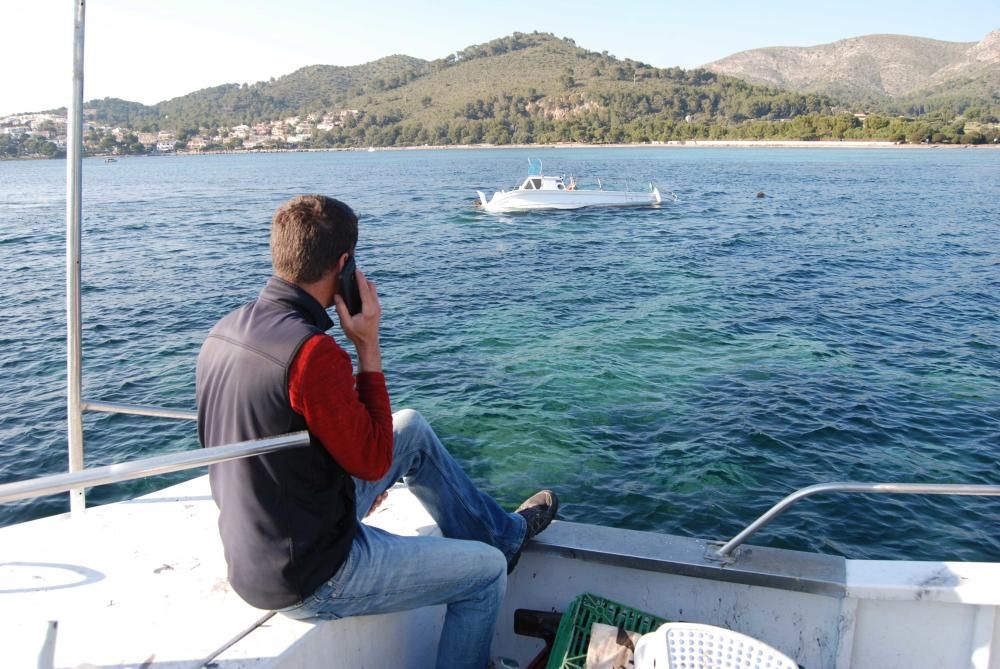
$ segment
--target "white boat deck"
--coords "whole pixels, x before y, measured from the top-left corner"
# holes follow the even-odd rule
[[[313,666],[309,662],[289,663],[292,648],[317,626],[276,615],[257,628],[258,621],[268,613],[246,605],[228,585],[221,543],[217,531],[217,511],[209,490],[206,476],[122,503],[90,508],[82,517],[56,516],[0,529],[0,666],[5,668],[40,667],[50,621],[57,621],[52,667],[193,669],[231,643],[214,661],[220,669],[268,666],[281,656],[281,666]],[[404,488],[397,488],[369,522],[401,534],[438,533],[437,527],[415,499]],[[343,666],[367,666],[350,658],[369,657],[384,640],[371,632],[393,628],[401,615],[341,621],[336,656],[347,660]],[[407,633],[397,635],[392,651],[433,658],[443,607],[441,611],[425,610],[426,633],[413,637],[413,619],[406,622]],[[369,666],[392,666],[393,662],[379,663],[377,652]]]
[[[206,476],[147,496],[89,510],[81,517],[58,516],[0,529],[0,668],[196,669],[210,658],[214,669],[339,667],[421,667],[432,666],[444,607],[310,625],[262,612],[246,605],[229,587]],[[706,557],[711,545],[703,540],[557,521],[531,545],[511,579],[494,640],[493,654],[515,658],[524,668],[541,647],[541,641],[513,634],[514,609],[564,610],[575,596],[586,590],[668,619],[721,625],[763,640],[810,669],[885,668],[1000,669],[1000,563],[865,561],[751,546],[739,549],[736,564],[721,564]],[[399,486],[369,522],[401,534],[436,533],[437,527],[411,494]],[[53,638],[49,620],[58,622]]]

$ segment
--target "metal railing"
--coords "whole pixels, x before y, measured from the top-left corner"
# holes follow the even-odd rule
[[[310,443],[308,432],[303,431],[259,440],[253,440],[209,448],[174,453],[105,466],[0,485],[0,504],[100,485],[119,482],[191,469],[227,461],[306,446]]]
[[[70,472],[83,471],[84,465],[81,390],[82,386],[81,258],[82,184],[84,65],[85,0],[76,0],[74,7],[73,92],[67,111],[67,148],[66,275],[67,339],[67,391],[68,467]],[[82,512],[85,507],[84,489],[72,489],[70,493],[70,508],[72,513]]]
[[[77,514],[83,511],[86,505],[83,485],[92,480],[97,470],[86,470],[84,460],[83,413],[87,410],[190,420],[197,419],[195,412],[82,400],[82,321],[81,278],[82,274],[81,247],[83,175],[83,129],[85,29],[86,0],[75,0],[73,4],[74,16],[72,86],[72,96],[67,107],[66,220],[67,406],[68,475],[63,475],[66,480],[79,482],[79,485],[59,489],[60,492],[70,492],[70,513]]]
[[[815,485],[800,489],[782,499],[718,550],[715,555],[720,558],[726,558],[752,535],[799,500],[816,494],[836,492],[890,494],[964,495],[1000,496],[1000,485],[946,484],[883,483],[835,482]]]
[[[310,443],[308,432],[303,431],[264,439],[247,441],[210,448],[169,454],[105,466],[0,485],[0,504],[74,490],[197,468],[223,462],[303,447]],[[716,551],[715,558],[729,559],[734,551],[754,534],[798,501],[817,494],[826,493],[899,494],[985,496],[1000,496],[1000,485],[833,482],[804,487],[786,496]],[[98,403],[91,402],[87,408],[94,410],[177,418],[192,413],[154,407]]]
[[[105,402],[85,401],[81,405],[82,411],[89,411],[135,415],[185,420],[197,420],[197,412],[191,411],[179,410],[148,406]]]

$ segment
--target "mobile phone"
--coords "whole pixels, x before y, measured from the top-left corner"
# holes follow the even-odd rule
[[[340,293],[348,309],[350,315],[354,315],[358,313],[362,310],[362,301],[360,295],[355,273],[357,268],[353,254],[348,259],[338,276],[340,289]]]

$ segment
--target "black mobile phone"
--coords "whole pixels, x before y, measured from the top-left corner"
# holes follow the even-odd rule
[[[348,309],[350,315],[354,315],[358,313],[362,310],[362,301],[360,295],[355,273],[357,268],[353,254],[348,259],[339,275],[340,293]]]

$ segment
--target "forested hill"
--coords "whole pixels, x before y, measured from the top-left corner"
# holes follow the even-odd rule
[[[780,91],[701,70],[659,69],[640,62],[578,48],[572,40],[539,33],[517,34],[475,46],[432,62],[398,55],[354,67],[315,65],[270,81],[247,85],[229,84],[205,89],[149,107],[112,99],[87,102],[93,119],[112,124],[149,125],[153,118],[160,129],[208,128],[273,120],[293,115],[356,110],[383,123],[452,124],[456,122],[523,119],[544,122],[577,119],[586,124],[601,120],[614,127],[638,120],[649,123],[696,121],[738,122],[750,118],[787,118],[806,113],[829,110],[831,102],[823,96]],[[518,124],[507,124],[508,129],[516,133]]]
[[[894,141],[972,143],[994,142],[1000,135],[1000,99],[974,107],[960,96],[980,93],[979,66],[953,69],[965,78],[938,82],[927,90],[952,105],[932,109],[914,104],[903,118],[876,103],[859,103],[817,91],[783,90],[776,85],[762,85],[703,69],[658,68],[626,58],[580,49],[572,40],[538,32],[520,33],[473,46],[431,62],[398,54],[350,68],[317,64],[264,83],[220,85],[150,106],[115,99],[95,100],[86,104],[87,119],[108,128],[118,126],[134,131],[174,131],[182,149],[191,140],[202,149],[350,147],[439,144],[587,142],[592,143],[641,142],[698,139],[886,139]],[[142,151],[133,134],[122,139],[90,138],[97,151]],[[971,52],[988,77],[996,75],[992,42],[985,40]],[[252,136],[235,128],[253,125]],[[994,100],[1000,87],[991,87]]]
[[[814,92],[835,97],[848,103],[903,113],[921,113],[937,109],[951,109],[959,113],[969,106],[1000,108],[1000,30],[994,30],[977,43],[960,43],[897,35],[872,35],[847,39],[812,47],[770,47],[741,52],[706,65],[706,69],[756,83],[794,91]]]
[[[356,98],[366,91],[398,86],[412,81],[425,73],[428,62],[407,56],[394,55],[361,65],[346,67],[323,65],[308,66],[286,76],[252,85],[231,84],[205,89],[160,103],[156,107],[162,116],[177,120],[166,125],[176,129],[183,127],[213,127],[274,120],[287,116],[324,112],[339,108],[348,100]]]

